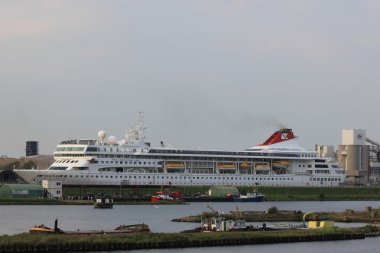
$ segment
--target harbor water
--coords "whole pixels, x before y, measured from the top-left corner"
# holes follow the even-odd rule
[[[210,211],[208,204],[221,213],[227,213],[233,210],[248,210],[267,211],[270,207],[275,206],[280,210],[300,210],[304,212],[313,210],[318,211],[342,211],[346,209],[361,210],[368,206],[375,208],[380,208],[380,201],[329,201],[319,202],[315,201],[283,202],[274,202],[266,201],[257,203],[235,203],[231,202],[205,203],[198,202],[176,205],[114,205],[114,209],[94,209],[92,205],[4,205],[0,206],[0,235],[10,235],[28,232],[29,227],[42,224],[50,227],[54,227],[54,220],[58,217],[59,227],[64,230],[92,230],[100,229],[109,230],[123,224],[130,224],[143,223],[148,224],[152,232],[177,232],[193,228],[200,224],[171,222],[172,219],[186,216],[200,214],[204,211]],[[370,252],[377,252],[380,244],[380,238],[368,238],[363,240],[324,242],[296,243],[268,245],[256,245],[178,249],[148,250],[140,250],[135,252],[150,252],[154,253],[173,252],[196,252],[221,253],[234,251],[238,253],[251,252],[269,252],[296,253],[300,252],[317,253],[321,252],[348,253],[359,252],[363,253]],[[356,224],[338,223],[337,226],[361,226],[366,224]],[[268,221],[268,225],[275,224]],[[294,225],[301,224],[294,221]]]
[[[267,211],[270,207],[275,206],[280,210],[300,210],[304,212],[313,210],[318,211],[344,211],[345,209],[362,210],[367,206],[372,206],[374,209],[380,207],[380,201],[326,201],[322,202],[314,201],[310,201],[288,202],[290,201],[276,202],[266,201],[257,203],[242,203],[226,202],[208,203],[196,202],[187,204],[173,205],[116,205],[111,209],[94,209],[92,205],[24,205],[20,206],[16,205],[4,205],[0,206],[0,234],[7,234],[9,235],[27,232],[30,226],[43,224],[52,227],[56,218],[58,217],[59,227],[64,230],[72,230],[113,229],[122,224],[130,224],[143,223],[148,224],[152,232],[178,232],[184,230],[193,228],[200,224],[171,222],[172,219],[186,216],[200,214],[204,211],[209,211],[208,204],[221,213],[227,213],[238,208],[241,210],[250,210]],[[352,224],[344,224],[351,226]]]
[[[363,240],[336,241],[318,242],[276,244],[260,245],[229,246],[219,247],[192,248],[178,249],[168,249],[146,250],[139,250],[129,251],[127,252],[140,253],[228,253],[232,252],[237,253],[253,253],[251,252],[260,253],[359,253],[372,253],[379,252],[380,238],[368,238]],[[124,253],[127,251],[115,251],[115,253]]]

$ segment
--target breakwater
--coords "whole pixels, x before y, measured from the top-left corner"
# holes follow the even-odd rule
[[[366,234],[362,231],[346,230],[316,230],[282,231],[231,232],[217,233],[198,233],[190,234],[168,233],[161,233],[143,234],[123,236],[109,235],[76,236],[64,235],[36,235],[24,234],[12,236],[4,236],[0,237],[0,253],[27,252],[82,252],[124,250],[145,249],[179,248],[194,247],[205,247],[235,245],[244,245],[265,244],[322,241],[348,240],[357,239],[364,239]]]

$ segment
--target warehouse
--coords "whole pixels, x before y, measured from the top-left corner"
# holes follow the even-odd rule
[[[214,197],[221,197],[234,196],[238,196],[239,194],[239,192],[237,188],[236,187],[228,186],[214,186],[210,188],[208,192],[208,195]]]
[[[0,169],[0,183],[16,183],[17,181],[18,176],[12,171],[10,170],[6,170]]]
[[[34,198],[43,197],[44,193],[44,189],[40,185],[20,184],[2,184],[0,188],[0,198]]]

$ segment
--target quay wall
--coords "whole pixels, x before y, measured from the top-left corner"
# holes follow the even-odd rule
[[[232,232],[230,233],[223,233],[227,236],[220,236],[216,234],[210,236],[201,234],[194,235],[172,234],[172,239],[167,240],[168,237],[162,236],[165,238],[157,241],[158,236],[153,240],[123,240],[119,237],[109,236],[107,240],[97,240],[93,238],[88,240],[66,241],[63,239],[66,235],[59,235],[60,238],[57,239],[58,235],[44,235],[46,237],[38,243],[33,243],[33,240],[20,241],[16,243],[5,244],[0,242],[0,253],[26,252],[81,252],[104,251],[125,250],[148,249],[178,248],[224,246],[231,245],[246,245],[263,244],[286,243],[321,241],[350,240],[355,239],[365,239],[365,233],[339,233],[299,234],[283,233],[280,237],[275,234],[270,236],[265,232],[263,237],[256,233],[240,236],[243,232]],[[140,234],[139,236],[144,237],[149,236],[149,234],[144,235]]]

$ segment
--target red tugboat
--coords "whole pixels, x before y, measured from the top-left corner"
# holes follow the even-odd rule
[[[178,202],[182,200],[182,193],[180,192],[170,192],[166,190],[164,191],[161,187],[161,191],[157,192],[156,195],[152,195],[151,198],[151,202],[159,202],[163,201],[168,202]]]

